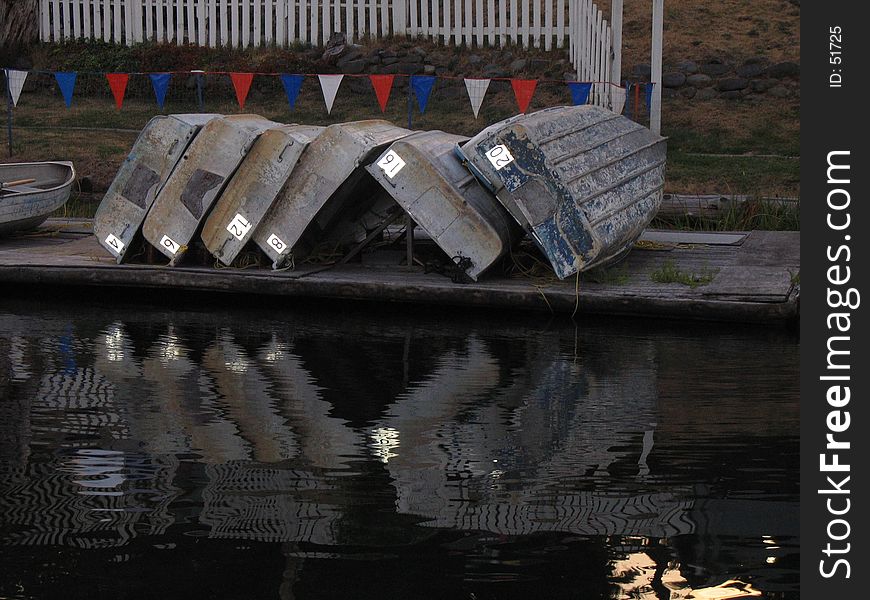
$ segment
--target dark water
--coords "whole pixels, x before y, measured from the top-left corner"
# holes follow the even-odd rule
[[[0,301],[0,598],[684,598],[695,589],[722,599],[739,588],[774,598],[798,596],[798,340],[788,332],[641,321],[549,322],[530,317],[380,312],[376,314],[270,306],[259,311],[220,309],[184,312],[138,306],[124,309]]]

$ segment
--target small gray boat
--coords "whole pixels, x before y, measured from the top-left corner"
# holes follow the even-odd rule
[[[666,149],[665,138],[626,118],[599,107],[587,106],[557,107],[511,118],[488,127],[457,149],[469,167],[492,191],[545,254],[559,279],[577,272],[616,261],[627,253],[658,210],[662,198]]]
[[[184,253],[213,204],[260,134],[278,124],[256,115],[234,115],[209,121],[189,145],[180,162],[158,194],[144,222],[142,230],[145,239],[170,259],[170,265],[175,265]]]
[[[16,231],[31,229],[37,227],[47,219],[50,214],[63,206],[69,198],[76,175],[73,163],[64,161],[0,164],[0,236],[4,236]]]
[[[465,265],[465,273],[475,282],[481,274],[506,253],[520,232],[515,222],[491,193],[487,190],[464,168],[454,153],[455,146],[466,142],[468,138],[439,131],[428,131],[414,134],[394,142],[379,159],[365,168],[395,200],[459,266]]]
[[[105,195],[95,215],[94,222],[94,232],[100,244],[116,257],[118,264],[123,261],[156,196],[171,174],[192,140],[203,126],[219,115],[212,114],[181,114],[153,117],[140,134]]]
[[[259,138],[230,181],[205,222],[201,236],[206,247],[222,264],[230,265],[252,236],[257,226],[291,176],[298,161],[307,147],[323,131],[323,127],[299,125],[285,125],[265,131]]]
[[[346,208],[347,204],[368,195],[361,190],[366,179],[377,187],[363,168],[391,143],[413,132],[380,120],[367,120],[329,126],[311,143],[295,168],[292,176],[260,223],[253,235],[254,242],[273,260],[273,267],[277,269],[283,266],[309,226],[316,220],[322,232]]]

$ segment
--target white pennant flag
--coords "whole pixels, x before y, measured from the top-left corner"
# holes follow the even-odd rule
[[[318,75],[319,80],[328,114],[330,114],[338,89],[343,78],[343,75],[339,74],[335,75]]]
[[[26,79],[29,72],[10,69],[5,69],[6,77],[13,102],[13,106],[17,106],[18,101]]]
[[[610,85],[611,99],[611,111],[617,114],[622,114],[626,99],[626,89],[622,87]]]
[[[470,79],[466,78],[464,80],[475,118],[477,118],[484,97],[490,83],[490,79]]]

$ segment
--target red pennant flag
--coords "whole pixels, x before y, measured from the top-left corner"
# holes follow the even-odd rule
[[[370,79],[375,91],[380,108],[384,113],[386,107],[393,83],[394,79],[394,75],[369,75]]]
[[[253,73],[230,73],[230,74],[240,108],[243,110],[245,103],[254,75]]]
[[[526,113],[537,85],[537,80],[530,80],[512,79],[511,82],[512,87],[515,94],[516,100],[521,113]]]
[[[107,73],[106,76],[115,100],[117,108],[120,110],[123,104],[125,93],[129,78],[129,74],[123,73]]]

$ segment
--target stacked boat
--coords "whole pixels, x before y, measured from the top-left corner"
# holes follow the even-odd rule
[[[505,256],[524,233],[534,241],[560,278],[619,259],[629,250],[660,206],[665,163],[665,139],[624,117],[594,106],[554,107],[493,124],[471,139],[439,131],[412,132],[381,120],[356,121],[323,127],[276,123],[255,115],[179,115],[155,117],[148,123],[119,171],[95,216],[94,231],[101,245],[121,263],[132,259],[131,247],[154,246],[171,267],[184,261],[194,247],[225,265],[233,265],[245,249],[267,256],[275,270],[291,267],[325,243],[335,248],[359,248],[383,236],[388,226],[404,216],[407,226],[418,226],[467,277],[475,281]]]

